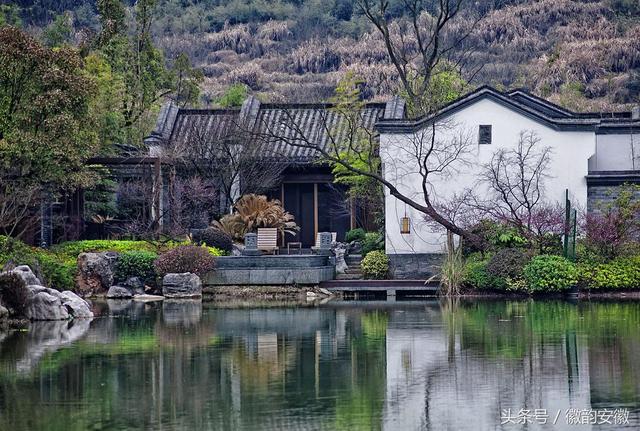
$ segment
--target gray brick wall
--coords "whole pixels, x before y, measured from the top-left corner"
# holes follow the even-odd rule
[[[587,208],[588,212],[598,212],[600,208],[615,201],[619,194],[620,186],[616,185],[601,185],[595,186],[591,185],[588,187],[587,202]],[[640,191],[636,191],[634,194],[636,199],[640,199]]]
[[[444,257],[444,254],[389,254],[390,264],[390,272],[393,279],[427,279],[432,276],[438,274],[440,266]]]

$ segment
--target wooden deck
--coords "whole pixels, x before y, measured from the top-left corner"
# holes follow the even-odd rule
[[[437,295],[439,290],[439,282],[430,282],[425,285],[425,280],[330,280],[321,283],[319,286],[333,292],[357,293],[370,293],[385,292],[389,298],[404,294],[415,294],[419,293],[427,295]]]

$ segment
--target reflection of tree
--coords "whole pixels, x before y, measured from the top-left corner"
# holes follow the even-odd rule
[[[382,423],[382,413],[386,381],[386,334],[389,318],[387,313],[377,310],[361,314],[360,320],[361,333],[353,333],[351,347],[351,386],[337,397],[336,404],[336,429],[343,430],[368,430],[381,429]]]

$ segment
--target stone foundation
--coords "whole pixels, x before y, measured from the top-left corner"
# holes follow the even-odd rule
[[[390,273],[393,279],[427,279],[439,273],[442,262],[444,258],[444,254],[428,253],[421,253],[419,254],[389,254],[390,265]]]

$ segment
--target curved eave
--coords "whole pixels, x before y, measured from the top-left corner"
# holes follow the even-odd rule
[[[496,90],[489,87],[483,87],[449,104],[433,115],[414,120],[379,120],[375,126],[378,131],[389,133],[411,133],[420,130],[433,123],[448,117],[464,109],[481,100],[489,99],[509,109],[555,130],[572,131],[594,131],[601,121],[594,119],[568,118],[564,119],[552,118],[544,115],[534,110],[527,106],[514,101]]]

